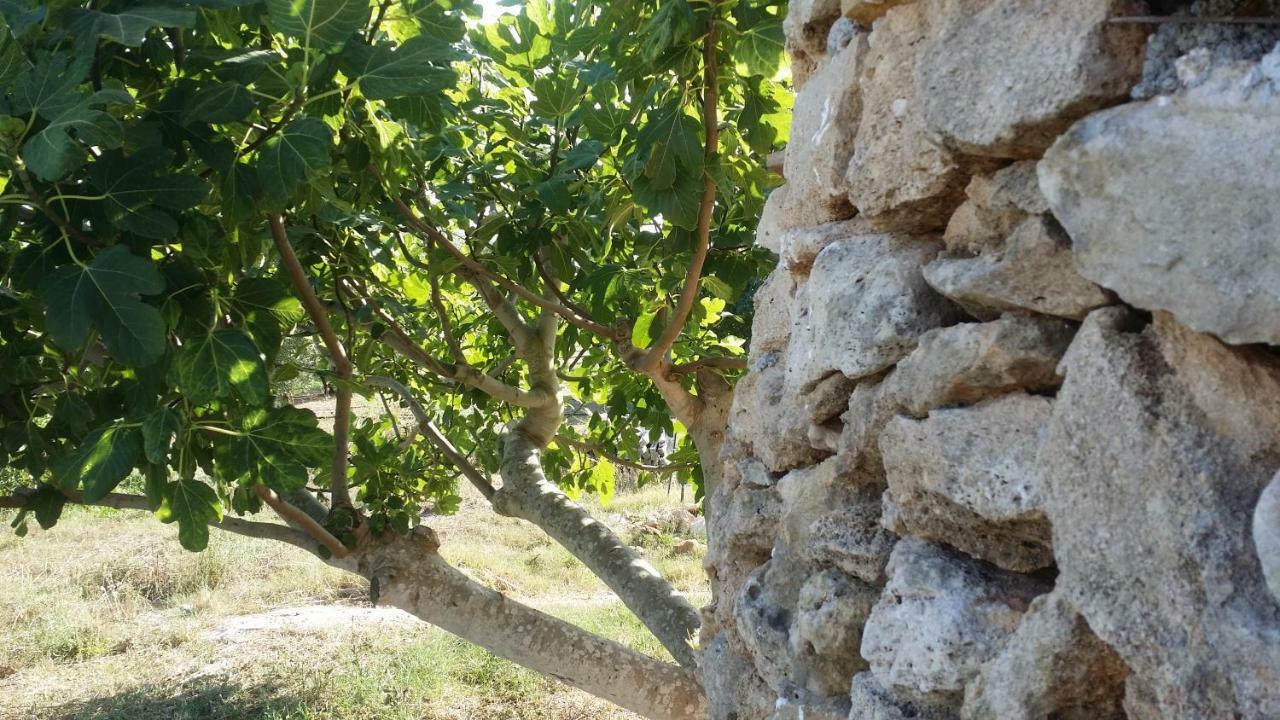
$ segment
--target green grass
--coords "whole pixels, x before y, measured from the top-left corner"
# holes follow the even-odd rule
[[[274,628],[229,640],[208,634],[236,617],[301,606],[366,604],[367,587],[361,579],[327,567],[306,553],[284,545],[214,532],[208,552],[193,556],[178,547],[175,530],[142,513],[74,509],[50,532],[33,527],[27,539],[0,533],[0,562],[5,578],[0,591],[0,713],[0,718],[303,720],[336,718],[392,720],[634,718],[606,703],[511,664],[435,628],[410,620],[392,623],[352,622],[334,627]],[[579,562],[527,523],[494,516],[476,497],[468,497],[459,516],[432,519],[444,536],[442,554],[479,580],[550,613],[654,656],[667,657],[658,643]],[[647,557],[699,604],[707,595],[699,558],[671,554],[669,539],[645,537]],[[624,532],[629,520],[667,512],[678,504],[656,485],[592,511]]]

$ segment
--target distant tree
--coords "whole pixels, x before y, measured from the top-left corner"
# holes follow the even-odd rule
[[[206,547],[209,526],[290,542],[371,580],[373,595],[520,663],[654,718],[695,717],[704,701],[691,672],[697,613],[654,569],[564,492],[612,493],[614,463],[638,464],[643,443],[668,435],[679,443],[672,460],[701,488],[714,482],[734,374],[742,368],[752,289],[764,265],[750,242],[770,179],[763,157],[785,139],[786,96],[778,82],[782,11],[777,2],[633,0],[604,4],[537,0],[485,27],[467,0],[199,0],[165,3],[0,0],[0,367],[0,460],[27,478],[1,505],[20,508],[14,527],[52,526],[67,502],[154,510],[192,551]],[[502,597],[445,564],[420,511],[456,509],[459,475],[477,487],[497,512],[533,521],[599,575],[669,650],[680,666],[660,663]],[[333,433],[278,392],[309,367],[281,347],[286,338],[309,338],[324,348],[321,371],[334,392]],[[404,432],[390,419],[352,423],[351,395],[390,392],[413,411],[417,426]],[[568,398],[594,412],[583,426],[563,424]],[[145,495],[114,492],[135,471],[144,478]],[[246,519],[266,505],[289,525]]]

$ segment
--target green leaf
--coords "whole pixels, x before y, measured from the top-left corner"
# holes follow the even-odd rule
[[[649,190],[660,190],[672,187],[676,183],[677,175],[697,172],[702,163],[702,151],[699,124],[678,105],[674,104],[664,107],[652,115],[639,134],[640,143],[649,149],[642,169]]]
[[[598,495],[602,504],[607,506],[613,498],[616,484],[616,473],[613,464],[603,457],[597,457],[588,479],[587,486]]]
[[[216,466],[220,476],[230,482],[249,480],[261,482],[280,492],[289,492],[304,487],[308,479],[308,468],[316,468],[326,463],[333,449],[333,439],[318,427],[316,417],[308,411],[287,406],[278,408],[252,410],[246,414],[236,429],[241,435],[219,445],[217,451],[220,461]]]
[[[82,33],[96,34],[100,37],[133,47],[141,46],[149,29],[157,27],[170,27],[189,28],[195,25],[196,13],[193,9],[187,8],[161,7],[152,6],[128,9],[119,13],[107,13],[94,10],[84,11],[73,22],[73,28]]]
[[[102,499],[126,478],[135,465],[142,451],[141,437],[138,429],[113,424],[99,428],[84,439],[73,453],[55,464],[53,471],[54,484],[63,491],[74,491],[82,487],[85,502],[93,503]]]
[[[646,312],[641,315],[632,326],[631,343],[638,348],[647,348],[655,337],[651,330],[657,312]]]
[[[97,255],[89,266],[67,265],[58,268],[40,284],[39,294],[46,307],[46,329],[56,344],[67,350],[78,350],[86,341],[91,326],[96,326],[110,354],[121,363],[132,366],[146,366],[164,354],[166,326],[158,310],[141,302],[137,296],[158,294],[164,290],[164,281],[152,262],[134,255],[124,246],[118,244]]]
[[[222,520],[222,508],[221,503],[212,487],[193,479],[180,479],[166,486],[164,499],[156,514],[162,522],[177,522],[179,527],[179,542],[187,550],[196,552],[206,549],[208,542],[208,524]]]
[[[548,118],[562,118],[571,114],[582,99],[583,91],[571,77],[551,75],[538,78],[534,84],[534,99],[530,107],[536,113]]]
[[[75,90],[86,77],[88,66],[77,62],[69,55],[50,54],[38,56],[36,64],[19,74],[10,93],[13,114],[20,115],[35,113],[46,119],[53,119],[81,102],[82,96]]]
[[[81,164],[84,160],[87,151],[76,145],[75,140],[104,148],[118,147],[123,140],[120,125],[116,119],[95,107],[119,99],[114,94],[98,93],[86,99],[74,94],[52,98],[38,98],[43,104],[39,109],[42,116],[48,117],[48,124],[24,143],[21,157],[40,179],[50,181],[61,179]],[[67,99],[75,99],[67,104]]]
[[[265,143],[258,156],[257,177],[263,189],[276,200],[283,201],[293,197],[301,188],[310,176],[329,166],[332,137],[329,127],[319,118],[303,117],[294,121]]]
[[[267,0],[267,11],[271,25],[278,31],[297,40],[303,47],[321,50],[327,50],[339,47],[368,22],[370,15],[370,5],[368,0]]]
[[[232,82],[210,84],[203,87],[189,99],[183,113],[183,123],[226,123],[243,119],[254,109],[253,101],[249,92],[242,84]]]
[[[117,152],[104,154],[90,169],[90,176],[109,204],[108,214],[116,225],[125,230],[150,239],[166,240],[174,238],[178,231],[177,221],[165,210],[187,210],[197,205],[208,193],[209,188],[205,181],[193,173],[166,171],[170,156],[167,152],[152,152],[126,157]]]
[[[385,42],[372,47],[362,42],[349,44],[339,58],[340,66],[348,77],[359,82],[361,94],[370,99],[385,99],[436,93],[453,86],[457,79],[455,73],[442,63],[447,63],[455,54],[450,45],[428,36],[416,36],[397,47]]]
[[[249,405],[265,405],[269,395],[268,379],[261,352],[242,331],[233,329],[214,332],[189,342],[174,359],[175,385],[193,405],[204,405],[219,399],[234,397]]]
[[[785,51],[784,46],[784,37],[781,18],[771,17],[743,30],[734,49],[734,58],[751,74],[772,78],[780,68]]]
[[[163,407],[148,415],[144,420],[141,429],[143,438],[144,452],[146,459],[152,464],[162,464],[167,461],[173,438],[179,428],[180,420],[176,412],[169,408]]]

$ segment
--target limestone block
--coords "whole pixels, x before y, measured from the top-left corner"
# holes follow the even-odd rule
[[[997,250],[1019,225],[1030,216],[1048,212],[1048,205],[1039,189],[1035,161],[1021,161],[994,173],[974,175],[966,189],[966,200],[950,218],[943,238],[948,250],[974,254],[986,250]]]
[[[895,547],[889,566],[890,579],[865,626],[861,655],[871,664],[871,671],[879,685],[905,697],[934,702],[957,701],[965,686],[980,670],[981,665],[996,655],[1007,638],[1013,633],[1032,600],[1050,588],[1026,576],[1010,573],[918,538],[903,538]]]
[[[775,269],[757,290],[754,299],[754,314],[752,320],[752,330],[749,348],[749,355],[755,357],[767,352],[785,349],[790,337],[792,321],[792,305],[794,301],[795,283],[790,274],[783,269]]]
[[[1040,431],[1051,413],[1051,400],[1015,393],[966,408],[936,410],[923,420],[900,417],[889,423],[879,440],[887,479],[885,525],[899,535],[908,534],[946,544],[1007,569],[1025,572],[1053,565],[1049,525],[1045,518],[1036,462]]]
[[[1275,51],[1274,63],[1221,69],[1210,81],[1182,95],[1122,106],[1087,117],[1056,143],[1039,166],[1041,185],[1055,213],[1071,236],[1077,265],[1084,276],[1116,292],[1125,302],[1148,310],[1169,310],[1184,324],[1236,344],[1263,342],[1280,345],[1280,204],[1280,176],[1274,170],[1280,163],[1280,51]]]
[[[1144,688],[1144,717],[1280,717],[1280,606],[1270,594],[1249,536],[1250,514],[1280,462],[1280,364],[1267,352],[1235,349],[1179,325],[1166,314],[1156,314],[1155,324],[1137,333],[1116,309],[1091,314],[1062,361],[1067,377],[1055,401],[1040,460],[1061,588],[1100,639],[1115,649],[1135,674],[1131,686]]]
[[[735,386],[729,424],[733,437],[748,444],[771,472],[779,472],[818,461],[827,454],[812,447],[808,441],[809,414],[804,405],[802,396],[787,387],[783,351],[770,351],[751,359],[748,371]]]
[[[1109,294],[1077,273],[1068,237],[1048,216],[1035,216],[1020,224],[1002,250],[971,258],[941,257],[926,267],[924,274],[930,285],[980,319],[988,319],[1008,311],[1030,311],[1073,319],[1082,319],[1089,311],[1112,302]]]
[[[867,664],[859,655],[863,626],[879,595],[879,588],[835,570],[826,570],[811,576],[800,589],[797,601],[796,620],[790,632],[790,650],[795,664],[802,670],[804,686],[811,692],[824,696],[835,696],[846,692],[851,678],[857,672],[867,669]]]
[[[1255,508],[1252,527],[1254,545],[1265,579],[1274,598],[1280,603],[1280,473],[1278,473],[1262,494]]]
[[[1116,653],[1097,638],[1084,620],[1058,591],[1035,599],[1020,625],[997,656],[983,666],[978,676],[967,688],[962,714],[963,720],[1042,720],[1049,718],[1064,720],[1125,720],[1122,704],[1128,669]]]
[[[1130,0],[994,0],[974,9],[970,0],[950,0],[956,11],[938,13],[929,42],[923,45],[917,73],[925,123],[929,132],[945,145],[967,154],[1009,158],[1037,158],[1069,124],[1095,110],[1124,98],[1140,77],[1146,29],[1140,26],[1108,23],[1110,17],[1144,14],[1144,4]]]
[[[863,672],[856,675],[853,679],[850,695],[851,699],[851,709],[847,720],[958,720],[959,714],[954,703],[945,703],[939,704],[923,702],[918,699],[905,697],[881,686],[871,672]]]

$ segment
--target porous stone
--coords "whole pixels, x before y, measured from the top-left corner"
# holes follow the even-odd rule
[[[794,325],[787,360],[789,386],[803,392],[836,371],[851,379],[866,377],[891,366],[914,348],[920,334],[958,318],[957,310],[928,286],[920,269],[937,255],[942,245],[933,238],[898,235],[872,234],[850,236],[831,242],[817,256],[804,289],[797,294],[800,304],[793,316]]]
[[[930,285],[980,319],[990,319],[1008,311],[1030,311],[1078,320],[1090,311],[1111,302],[1109,294],[1076,272],[1068,236],[1048,216],[1037,216],[1028,219],[1018,226],[1002,250],[968,258],[948,256],[939,258],[926,267],[924,275]]]
[[[964,408],[936,410],[923,420],[900,417],[889,423],[879,441],[888,483],[884,524],[898,535],[909,534],[949,545],[1010,570],[1027,572],[1054,564],[1049,525],[1044,515],[1036,463],[1040,430],[1051,414],[1050,400],[1018,393]]]
[[[865,626],[861,655],[869,662],[875,679],[884,687],[909,698],[939,702],[957,701],[967,682],[977,674],[982,664],[994,657],[1008,636],[1015,630],[1032,599],[1050,590],[1047,586],[1024,575],[1007,572],[918,538],[904,538],[897,543],[889,564],[890,579]]]
[[[1107,22],[1111,17],[1142,14],[1143,4],[1132,0],[996,0],[971,10],[973,3],[955,2],[958,12],[938,13],[929,42],[923,45],[918,71],[923,116],[928,131],[946,145],[968,154],[1010,158],[1036,158],[1074,121],[1096,109],[1124,98],[1141,75],[1143,27]]]
[[[793,59],[793,63],[801,66],[801,76],[797,87],[802,88],[813,75],[825,52],[827,38],[831,27],[840,16],[840,0],[797,0],[788,4],[788,10],[783,22],[783,31],[786,48]]]
[[[1149,310],[1168,310],[1194,330],[1211,333],[1231,343],[1280,343],[1280,203],[1280,176],[1274,170],[1280,163],[1280,52],[1275,51],[1275,74],[1268,76],[1264,64],[1222,69],[1203,85],[1179,96],[1131,104],[1089,116],[1054,144],[1039,166],[1041,185],[1055,213],[1070,234],[1081,274],[1113,291],[1130,304]]]
[[[911,0],[842,0],[841,7],[844,16],[853,20],[869,28],[875,20],[881,17],[892,8],[913,1]]]
[[[786,201],[790,216],[802,218],[816,224],[832,219],[852,217],[854,210],[848,199],[844,178],[852,154],[861,111],[861,97],[858,85],[860,64],[866,53],[868,31],[856,31],[845,47],[825,57],[803,88],[797,93],[793,110],[790,140],[786,149],[784,171],[789,187]],[[793,258],[784,250],[783,255],[796,272],[796,266],[807,267],[814,255],[807,255],[807,262]]]
[[[782,268],[776,268],[757,290],[754,297],[754,312],[752,320],[749,355],[754,357],[767,352],[784,350],[790,338],[792,321],[791,311],[795,292],[795,282],[790,273]]]
[[[1270,353],[1232,348],[1177,324],[1167,313],[1157,313],[1154,325],[1139,332],[1123,312],[1110,309],[1091,314],[1063,360],[1066,380],[1057,397],[1040,460],[1061,588],[1098,636],[1119,653],[1144,691],[1144,715],[1159,717],[1280,717],[1280,606],[1269,593],[1248,533],[1252,506],[1280,463],[1280,365]]]
[[[1280,40],[1280,28],[1273,24],[1200,23],[1168,22],[1157,27],[1146,45],[1142,79],[1132,92],[1134,99],[1145,99],[1175,92],[1189,85],[1193,86],[1204,80],[1208,68],[1244,61],[1255,61],[1273,49]],[[1276,4],[1271,0],[1202,0],[1191,3],[1181,3],[1180,12],[1195,17],[1224,17],[1242,14],[1254,16],[1277,12]]]
[[[737,594],[735,608],[737,633],[749,651],[759,674],[777,694],[784,694],[791,684],[795,670],[791,661],[789,636],[800,589],[808,574],[801,564],[792,562],[784,555],[779,555],[757,568],[747,579]]]
[[[958,720],[959,715],[952,703],[934,704],[903,696],[881,686],[871,672],[863,672],[854,676],[850,693],[851,709],[847,720]]]
[[[776,703],[774,713],[770,720],[847,720],[849,709],[849,703],[846,697],[794,700],[787,698],[780,698]]]
[[[824,379],[817,382],[804,396],[805,405],[812,423],[820,425],[840,414],[847,408],[848,400],[857,382],[836,371]]]
[[[1116,653],[1095,636],[1084,620],[1058,591],[1035,599],[1021,623],[997,656],[983,666],[977,678],[967,686],[962,714],[963,720],[1042,720],[1048,718],[1063,720],[1125,720],[1122,705],[1128,669]]]
[[[847,691],[850,679],[856,672],[867,669],[867,664],[859,654],[863,626],[879,595],[879,588],[835,570],[825,570],[810,577],[801,588],[798,596],[796,620],[792,627],[790,637],[791,654],[804,673],[798,679],[811,692],[824,696],[838,696]]]
[[[787,386],[784,350],[766,352],[750,359],[748,371],[736,384],[730,414],[731,434],[749,445],[771,472],[780,472],[815,462],[830,454],[812,447],[808,442],[809,414],[804,405],[802,396]]]
[[[973,177],[966,188],[966,200],[950,218],[944,236],[944,242],[948,250],[974,254],[984,250],[997,250],[1019,225],[1030,216],[1048,212],[1048,205],[1039,189],[1035,161],[1021,161],[991,174],[980,174]]]
[[[852,576],[869,583],[880,584],[884,579],[884,571],[897,537],[882,526],[880,502],[870,498],[864,501],[853,503],[822,515],[813,521],[810,537],[810,553],[816,560],[832,564]]]
[[[959,157],[930,141],[923,119],[923,99],[916,93],[915,72],[929,27],[928,2],[915,2],[893,8],[875,23],[859,82],[862,89],[862,111],[853,156],[846,173],[850,200],[863,217],[883,229],[922,233],[944,228],[952,212],[962,201],[969,174]]]
[[[737,720],[768,717],[774,706],[775,694],[758,675],[751,661],[731,646],[726,635],[721,633],[708,643],[700,653],[700,665],[705,671],[700,673],[700,679],[706,691],[709,705],[708,720]]]
[[[1255,508],[1252,526],[1254,546],[1267,584],[1274,598],[1280,602],[1280,473],[1278,473],[1262,494]]]
[[[965,323],[933,330],[921,336],[918,347],[898,364],[887,380],[885,392],[894,399],[896,407],[915,417],[922,417],[935,408],[950,405],[968,404],[1019,390],[1044,391],[1054,389],[1062,383],[1056,367],[1076,331],[1073,323],[1052,318],[1006,315],[987,323]]]
[[[790,188],[785,184],[772,190],[766,199],[756,231],[756,244],[772,252],[776,255],[781,252],[781,238],[783,233],[799,224],[801,219],[788,215],[787,196]]]

